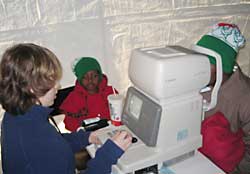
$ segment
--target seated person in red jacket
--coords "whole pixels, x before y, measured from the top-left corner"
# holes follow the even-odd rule
[[[107,76],[103,74],[100,65],[96,59],[89,57],[83,57],[75,61],[72,69],[74,73],[77,78],[74,89],[66,98],[61,105],[60,108],[65,115],[64,124],[65,122],[65,128],[71,131],[76,131],[78,127],[80,127],[83,120],[90,118],[96,117],[105,118],[110,120],[110,115],[108,101],[107,99],[108,95],[113,94],[112,86],[108,86],[108,81]]]

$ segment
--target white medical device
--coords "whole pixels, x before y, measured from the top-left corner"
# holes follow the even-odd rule
[[[211,103],[206,103],[205,110],[203,104],[203,99],[199,91],[206,86],[210,79],[210,63],[206,56],[185,48],[178,46],[166,46],[168,47],[141,48],[133,50],[129,66],[129,76],[134,86],[128,89],[123,110],[122,119],[123,126],[117,127],[111,126],[105,129],[100,133],[99,138],[103,143],[113,134],[115,129],[124,129],[130,132],[137,139],[112,168],[112,174],[136,174],[145,169],[149,169],[157,165],[170,164],[174,161],[182,158],[199,148],[202,142],[202,137],[200,133],[201,123],[204,112],[208,108],[212,108],[211,104],[214,99],[212,98]],[[93,149],[87,148],[92,155]]]

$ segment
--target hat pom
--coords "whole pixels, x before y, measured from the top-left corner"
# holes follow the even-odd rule
[[[219,23],[213,26],[213,30],[209,33],[207,34],[213,36],[221,40],[227,44],[231,47],[237,52],[238,52],[239,48],[243,47],[245,43],[245,39],[243,35],[241,33],[237,25],[233,24],[223,23]]]

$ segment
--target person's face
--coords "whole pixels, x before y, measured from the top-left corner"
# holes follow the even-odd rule
[[[216,65],[211,64],[210,66],[211,66],[210,70],[211,68],[211,75],[209,84],[210,86],[214,86],[216,81]],[[222,75],[222,84],[230,78],[231,74],[228,74],[223,72]]]
[[[215,84],[216,80],[216,65],[211,64],[210,66],[211,74],[209,85],[213,85],[212,86]]]
[[[53,105],[54,101],[56,97],[57,92],[60,87],[60,86],[59,82],[56,82],[55,86],[48,91],[45,95],[39,98],[40,102],[41,102],[42,106],[49,106]]]
[[[97,93],[99,89],[98,90],[99,80],[99,75],[97,71],[95,70],[90,70],[92,71],[88,71],[83,77],[82,80],[82,84],[85,89],[91,94],[93,94]]]

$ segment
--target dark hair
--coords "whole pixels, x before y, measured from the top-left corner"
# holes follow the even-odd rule
[[[24,44],[18,44],[11,47],[6,50],[2,57],[0,65],[0,101],[4,109],[8,112],[14,115],[23,114],[33,105],[40,102],[38,97],[44,96],[56,83],[56,81],[60,79],[62,75],[62,68],[60,63],[56,55],[52,53],[49,49],[30,43]]]

